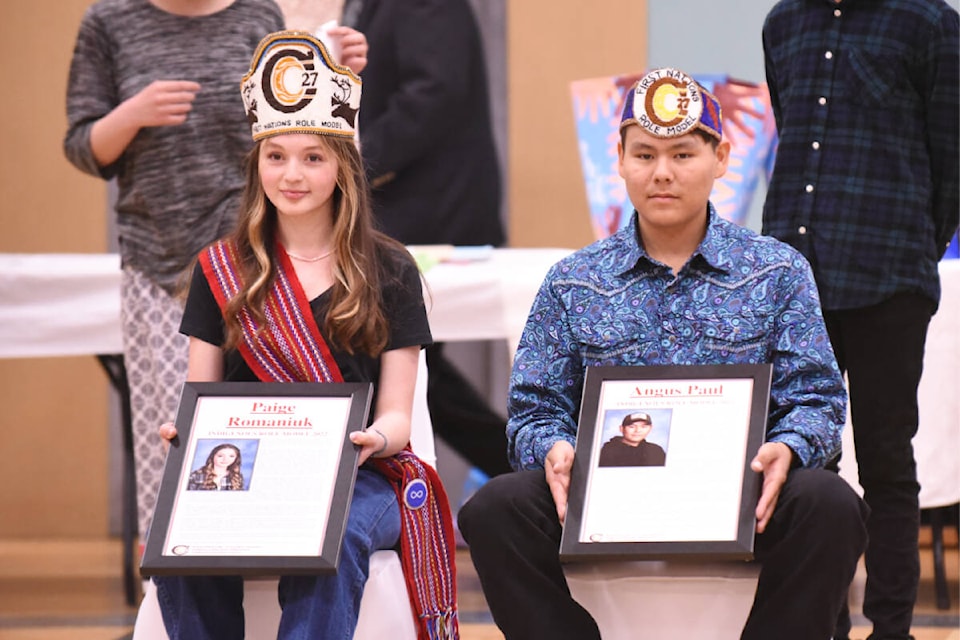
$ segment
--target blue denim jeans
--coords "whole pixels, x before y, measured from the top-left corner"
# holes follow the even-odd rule
[[[357,476],[337,573],[317,576],[281,576],[278,597],[282,611],[278,640],[351,640],[356,626],[362,594],[368,576],[370,555],[377,550],[394,548],[399,540],[400,518],[396,495],[388,482],[374,471],[361,467]],[[240,576],[177,576],[154,578],[165,627],[171,640],[240,640],[244,637],[243,582]]]

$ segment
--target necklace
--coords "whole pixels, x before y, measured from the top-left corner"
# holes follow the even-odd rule
[[[308,258],[300,256],[293,253],[288,250],[286,252],[289,257],[302,262],[312,263],[317,262],[326,258],[333,254],[334,250],[333,249],[316,257]]]

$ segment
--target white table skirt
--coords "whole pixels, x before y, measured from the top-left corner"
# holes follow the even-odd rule
[[[11,358],[121,353],[122,349],[119,322],[119,257],[115,254],[0,254],[0,357]],[[442,263],[426,271],[428,313],[434,338],[439,341],[489,340],[506,339],[512,351],[519,339],[530,305],[549,266],[570,252],[566,249],[496,249],[488,260],[460,264]],[[930,325],[920,391],[920,429],[914,442],[921,485],[920,500],[925,508],[960,502],[960,368],[960,260],[948,260],[940,263],[943,294],[940,308]],[[856,471],[852,455],[845,456],[843,476],[856,485]],[[845,451],[854,450],[849,428],[845,432]]]

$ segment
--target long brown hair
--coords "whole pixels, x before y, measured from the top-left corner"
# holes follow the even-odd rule
[[[335,249],[334,276],[329,309],[324,324],[324,333],[333,344],[349,353],[360,351],[375,357],[387,346],[389,325],[383,309],[380,285],[392,275],[384,268],[393,260],[386,259],[390,253],[411,259],[405,247],[374,228],[370,191],[359,152],[351,139],[317,135],[324,145],[337,156],[339,167],[333,197],[333,245]],[[226,336],[225,348],[235,347],[242,338],[237,312],[245,305],[261,327],[265,322],[264,305],[267,294],[276,274],[277,209],[264,193],[260,179],[258,163],[261,142],[257,142],[246,158],[246,182],[242,198],[239,219],[233,238],[238,250],[242,285],[236,296],[230,300],[225,310]]]

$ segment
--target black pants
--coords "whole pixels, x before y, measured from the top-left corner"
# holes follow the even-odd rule
[[[805,640],[829,638],[867,540],[864,522],[868,509],[841,477],[824,470],[793,470],[788,477],[767,530],[756,538],[755,557],[762,564],[755,601],[741,638],[751,640]],[[499,476],[484,485],[459,511],[458,525],[470,548],[470,552],[494,620],[508,640],[600,640],[598,627],[587,611],[571,598],[559,559],[558,549],[562,531],[543,471],[524,471]],[[643,638],[642,624],[637,627],[637,638]]]
[[[848,376],[851,418],[860,482],[871,514],[867,524],[869,544],[864,558],[867,576],[863,608],[864,615],[874,624],[871,640],[908,640],[919,579],[918,535],[919,529],[919,490],[912,441],[918,426],[917,391],[921,375],[927,329],[935,306],[928,298],[914,294],[901,294],[874,306],[858,309],[824,312],[827,329],[840,367]],[[850,628],[849,613],[844,609],[837,624],[836,637],[847,638]]]
[[[443,354],[443,343],[437,343],[425,349],[428,372],[427,391],[427,402],[435,435],[439,437],[471,464],[491,477],[511,471],[507,458],[506,419],[493,411],[465,377],[460,372]]]

